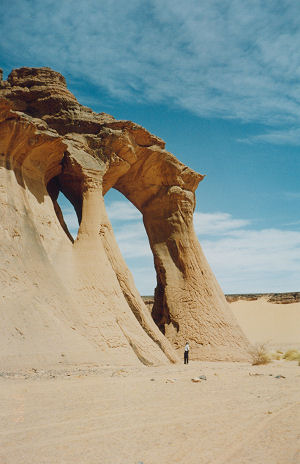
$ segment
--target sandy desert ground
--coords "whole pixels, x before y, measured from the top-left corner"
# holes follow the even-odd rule
[[[1,401],[0,464],[53,464],[57,463],[120,464],[165,464],[169,463],[190,464],[248,464],[300,464],[300,368],[297,362],[280,360],[264,366],[253,366],[249,363],[211,362],[190,362],[188,366],[182,364],[165,367],[105,367],[62,364],[61,370],[44,371],[33,367],[25,371],[2,373],[0,377]],[[252,341],[272,341],[274,347],[277,336],[277,348],[288,346],[297,334],[300,312],[299,304],[273,305],[259,300],[255,302],[238,302],[231,305],[241,324]],[[202,375],[206,376],[206,380],[195,383],[190,379]]]
[[[230,304],[230,307],[238,321],[239,324],[247,336],[251,343],[265,343],[269,349],[277,349],[284,350],[296,348],[300,350],[300,303],[284,304],[273,304],[267,301],[266,298],[260,298],[255,301],[238,301]]]
[[[169,463],[212,464],[228,463],[233,464],[300,464],[300,401],[299,397],[300,369],[296,362],[276,361],[266,366],[252,366],[246,363],[234,363],[192,362],[188,365],[174,365],[167,367],[128,369],[98,368],[90,366],[69,367],[59,372],[30,372],[14,377],[1,377],[1,435],[0,464],[43,464],[66,463],[111,464],[165,464]],[[192,377],[205,375],[207,379],[197,383],[191,382]]]

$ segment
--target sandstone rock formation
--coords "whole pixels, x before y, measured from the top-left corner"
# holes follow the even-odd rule
[[[0,206],[1,299],[0,357],[2,363],[10,365],[54,364],[64,362],[112,364],[133,364],[139,360],[146,364],[157,364],[177,360],[176,348],[181,348],[188,338],[194,358],[239,360],[247,357],[248,342],[238,326],[209,267],[193,230],[194,192],[203,176],[191,170],[166,151],[164,142],[140,126],[129,121],[119,121],[104,113],[98,114],[80,104],[68,90],[63,76],[48,68],[21,68],[11,72],[7,80],[0,83]],[[132,276],[121,255],[106,213],[103,197],[110,188],[118,189],[141,211],[153,254],[157,277],[153,320],[135,287]],[[70,236],[57,200],[60,190],[73,204],[80,225],[76,241]]]

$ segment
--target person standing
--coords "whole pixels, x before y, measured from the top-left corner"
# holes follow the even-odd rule
[[[187,341],[184,349],[184,364],[188,364],[189,358],[188,360],[189,356],[189,344]]]

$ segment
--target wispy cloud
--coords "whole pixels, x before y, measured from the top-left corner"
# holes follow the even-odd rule
[[[136,223],[130,224],[126,223],[118,224],[118,222],[112,220],[114,232],[120,248],[125,259],[130,258],[139,258],[143,259],[147,256],[152,258],[152,254],[144,227],[142,223]]]
[[[132,203],[123,201],[113,201],[106,206],[106,209],[109,216],[110,220],[116,220],[121,222],[125,221],[140,220],[142,219],[142,215],[139,211]]]
[[[105,2],[90,0],[82,2],[23,0],[3,0],[0,9],[0,26],[3,39],[0,45],[1,54],[7,66],[26,65],[40,66],[47,65],[59,70],[74,81],[82,79],[100,87],[113,96],[134,101],[163,102],[183,108],[202,116],[216,116],[279,125],[284,123],[288,129],[284,132],[271,132],[256,139],[274,143],[299,143],[299,131],[297,127],[300,120],[300,6],[296,0],[275,0],[269,3],[262,0],[247,2],[240,0],[207,1],[189,0],[188,4],[179,0],[112,0]]]
[[[208,260],[225,291],[230,293],[241,292],[288,291],[297,290],[299,286],[300,260],[300,232],[289,231],[276,229],[264,229],[260,230],[246,230],[236,231],[232,236],[228,236],[215,240],[208,239],[201,241]]]
[[[129,201],[114,201],[107,204],[106,209],[110,220],[113,226],[114,232],[123,256],[126,259],[152,257],[152,254],[142,220],[142,215]]]
[[[256,135],[249,137],[245,139],[239,139],[239,141],[249,143],[258,143],[256,142],[270,143],[278,145],[293,145],[297,146],[300,145],[300,128],[289,128],[289,129],[270,131],[263,134]]]
[[[299,226],[300,224],[300,220],[296,221],[295,221],[284,224],[283,225],[288,227],[293,226]]]
[[[250,220],[233,218],[230,214],[221,212],[211,213],[203,213],[196,211],[194,217],[195,229],[207,259],[223,289],[227,293],[263,292],[270,291],[276,292],[297,290],[299,286],[300,264],[300,231],[281,229],[255,229]],[[128,211],[135,208],[125,202],[119,201],[110,203],[107,207],[120,248],[134,276],[139,289],[144,294],[152,294],[155,277],[152,255],[141,219],[137,219]],[[111,216],[112,211],[119,211],[119,215],[115,214]],[[126,214],[122,214],[128,207]]]
[[[295,200],[300,199],[300,191],[298,192],[284,192],[285,197],[289,199],[297,199]]]
[[[194,225],[196,233],[201,236],[206,235],[225,235],[236,230],[246,226],[251,222],[244,219],[234,219],[230,214],[226,213],[219,212],[213,213],[206,213],[194,212]]]

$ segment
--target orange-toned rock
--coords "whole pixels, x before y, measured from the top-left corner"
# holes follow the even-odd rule
[[[133,364],[139,360],[145,364],[157,364],[178,359],[174,348],[181,348],[187,338],[190,342],[192,357],[211,359],[246,359],[248,343],[230,312],[225,299],[204,257],[193,229],[194,192],[203,176],[186,167],[164,148],[164,142],[130,121],[117,121],[110,115],[96,113],[80,104],[68,90],[63,76],[48,68],[22,68],[13,71],[6,81],[0,82],[0,216],[5,219],[1,223],[1,279],[4,289],[0,311],[4,323],[1,327],[1,356],[8,365],[55,364],[66,359],[71,363]],[[121,255],[105,210],[103,196],[112,187],[123,193],[142,213],[153,254],[158,281],[153,312],[155,324],[135,287],[132,276]],[[80,226],[75,242],[67,230],[57,199],[61,190],[74,206]]]

